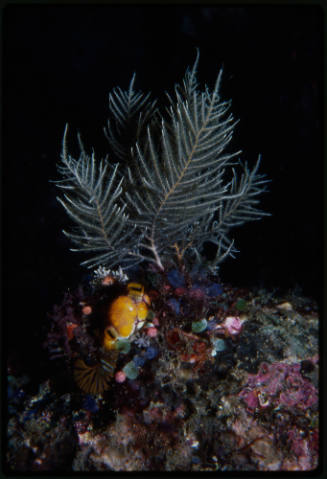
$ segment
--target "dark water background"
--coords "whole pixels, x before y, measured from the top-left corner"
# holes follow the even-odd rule
[[[196,46],[200,48],[199,80],[213,86],[219,67],[224,66],[222,96],[233,100],[232,109],[235,117],[240,119],[231,148],[243,150],[243,159],[252,165],[262,153],[262,170],[271,179],[270,192],[262,197],[262,208],[272,213],[272,217],[246,225],[235,231],[235,241],[240,252],[236,260],[228,259],[220,269],[223,280],[239,286],[259,285],[284,291],[300,284],[304,294],[321,300],[322,290],[322,9],[314,6],[191,7],[165,6],[7,6],[3,19],[3,124],[2,200],[3,208],[3,336],[10,352],[14,352],[25,369],[39,374],[43,356],[40,344],[42,327],[53,304],[59,301],[67,287],[74,288],[85,271],[78,265],[82,257],[69,251],[70,244],[60,231],[71,224],[56,198],[57,190],[48,180],[57,178],[56,169],[65,122],[71,125],[70,145],[74,144],[74,135],[79,129],[88,148],[94,146],[99,156],[106,153],[106,140],[102,132],[107,118],[108,92],[115,86],[127,87],[133,72],[137,72],[136,87],[160,96],[164,90],[172,91],[174,84],[182,78],[186,67],[194,62]]]

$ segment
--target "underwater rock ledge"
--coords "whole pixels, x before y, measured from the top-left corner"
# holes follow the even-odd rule
[[[83,392],[74,379],[74,365],[77,358],[82,358],[90,369],[98,364],[100,318],[113,298],[113,285],[104,274],[74,293],[65,295],[62,305],[56,307],[50,318],[47,346],[61,373],[41,384],[37,395],[26,393],[27,379],[9,366],[8,387],[8,436],[7,467],[9,471],[204,471],[228,471],[315,470],[319,461],[318,358],[318,308],[314,301],[295,293],[280,297],[264,290],[254,291],[239,289],[220,283],[213,277],[193,276],[191,284],[186,284],[176,270],[164,277],[153,272],[144,277],[144,288],[151,302],[144,325],[120,344],[113,363],[113,372],[105,376],[107,386],[102,392],[94,394]],[[115,296],[125,297],[120,283]],[[90,383],[98,377],[93,373],[86,380]]]

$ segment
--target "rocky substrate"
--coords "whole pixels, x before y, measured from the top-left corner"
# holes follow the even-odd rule
[[[74,384],[68,367],[64,390],[53,378],[40,385],[38,395],[26,394],[28,379],[11,370],[8,379],[8,437],[7,466],[10,471],[238,471],[314,470],[319,463],[318,336],[319,320],[317,306],[313,301],[295,293],[278,297],[264,290],[254,292],[223,286],[214,288],[212,283],[199,285],[191,291],[171,280],[149,293],[153,303],[152,333],[140,332],[118,364],[118,369],[133,360],[137,371],[135,379],[112,380],[109,390],[95,396],[82,393]]]

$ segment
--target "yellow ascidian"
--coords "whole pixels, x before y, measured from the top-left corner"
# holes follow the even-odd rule
[[[138,283],[129,283],[127,286],[128,294],[119,297],[113,301],[109,308],[107,318],[107,324],[104,333],[103,345],[105,349],[110,350],[114,349],[117,340],[127,338],[131,336],[135,330],[141,328],[143,325],[148,313],[148,307],[150,304],[150,299],[148,295],[144,294],[144,287]]]

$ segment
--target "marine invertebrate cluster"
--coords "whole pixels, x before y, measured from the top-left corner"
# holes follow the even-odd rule
[[[201,258],[200,251],[205,240],[217,244],[217,252],[213,267],[235,251],[232,240],[227,237],[229,229],[246,221],[259,219],[266,214],[256,208],[257,196],[266,189],[264,175],[258,175],[259,160],[251,172],[245,164],[241,176],[236,173],[237,162],[233,159],[240,153],[226,153],[225,149],[231,140],[235,124],[231,114],[227,114],[231,103],[221,101],[219,92],[222,74],[221,70],[212,91],[207,86],[201,92],[196,79],[199,53],[193,67],[187,70],[183,84],[175,86],[175,99],[169,98],[168,116],[160,111],[155,102],[150,101],[150,96],[134,91],[135,74],[128,90],[114,89],[109,96],[109,107],[111,115],[106,132],[109,143],[110,156],[98,162],[93,154],[87,155],[79,135],[81,154],[76,160],[67,153],[67,126],[65,131],[61,160],[58,169],[63,178],[56,185],[65,191],[59,200],[77,225],[77,229],[68,235],[81,251],[92,253],[93,257],[82,263],[90,267],[100,264],[90,285],[93,290],[90,297],[66,306],[69,314],[63,315],[60,310],[48,338],[48,344],[54,343],[53,355],[58,358],[62,354],[75,359],[74,373],[75,381],[83,391],[95,394],[106,390],[113,375],[118,382],[124,382],[124,375],[131,378],[138,376],[137,366],[130,360],[120,371],[116,368],[120,354],[128,354],[130,350],[129,338],[144,324],[149,311],[150,299],[141,284],[132,282],[126,285],[127,277],[123,270],[145,260],[155,264],[154,275],[158,269],[162,274],[163,308],[169,306],[175,315],[188,316],[194,332],[200,333],[207,328],[207,319],[198,317],[207,307],[208,298],[218,296],[222,290],[218,284],[206,284],[205,274],[193,282],[192,275],[185,267],[186,257],[193,260]],[[193,338],[195,344],[183,352],[185,358],[196,356],[198,365],[202,365],[210,353],[218,349],[209,340],[207,346],[200,348],[201,341]],[[164,313],[156,324],[148,322],[146,332],[148,338],[154,340],[158,337],[158,322],[165,318]],[[225,330],[234,336],[242,330],[236,319]],[[181,327],[180,334],[190,342],[190,332]],[[176,262],[180,270],[169,269],[169,264]],[[56,333],[61,335],[61,344],[55,344]],[[175,288],[174,295],[169,295],[170,285]],[[119,264],[119,270],[110,269]]]
[[[150,310],[150,298],[144,292],[144,288],[141,284],[133,282],[126,283],[126,278],[120,270],[114,271],[103,269],[95,272],[94,279],[90,282],[89,292],[84,291],[80,288],[76,295],[72,294],[66,294],[63,304],[59,307],[55,307],[55,312],[49,316],[52,320],[48,338],[45,344],[48,348],[52,358],[64,358],[70,367],[73,367],[73,376],[78,387],[86,393],[98,394],[103,392],[109,388],[109,382],[114,376],[117,369],[116,365],[120,355],[125,356],[130,350],[134,333],[140,330],[143,326]],[[154,329],[152,323],[148,322],[148,329]],[[151,333],[149,337],[155,337]]]
[[[126,92],[117,87],[109,94],[109,108],[111,115],[106,132],[110,151],[109,156],[97,162],[94,153],[88,156],[79,136],[81,152],[79,159],[75,159],[67,153],[67,126],[65,131],[61,161],[58,169],[63,178],[56,183],[65,193],[59,200],[78,228],[66,235],[78,246],[75,250],[89,253],[94,255],[82,263],[87,266],[104,265],[110,267],[118,265],[128,268],[144,260],[155,263],[160,270],[164,270],[173,261],[180,265],[188,258],[201,260],[201,253],[204,242],[214,243],[217,248],[211,267],[215,266],[228,256],[235,254],[234,242],[229,236],[230,229],[248,221],[257,220],[268,214],[258,209],[258,196],[266,190],[264,176],[258,173],[260,158],[252,170],[235,159],[241,152],[229,153],[225,151],[232,138],[235,124],[232,114],[227,114],[231,103],[220,99],[221,69],[213,89],[200,89],[196,78],[199,53],[193,67],[187,70],[182,85],[176,85],[174,98],[168,95],[169,103],[165,113],[143,93],[134,91],[135,74]],[[239,166],[244,170],[240,173],[236,172]]]
[[[99,265],[90,281],[74,293],[66,294],[62,305],[57,307],[51,317],[47,345],[53,360],[65,361],[67,375],[75,382],[64,381],[71,400],[71,412],[64,411],[63,424],[70,418],[79,447],[72,463],[72,470],[268,470],[296,468],[295,455],[300,469],[311,469],[317,464],[317,415],[316,363],[310,359],[317,349],[314,332],[317,327],[317,316],[303,317],[286,297],[275,302],[253,292],[222,283],[215,266],[236,251],[228,232],[232,227],[264,216],[257,208],[257,196],[265,189],[263,175],[258,174],[259,160],[251,172],[245,164],[240,175],[237,170],[236,154],[224,152],[232,137],[235,124],[231,115],[225,117],[230,104],[220,100],[221,71],[212,91],[207,87],[201,92],[196,81],[198,55],[194,66],[186,72],[183,85],[176,85],[174,100],[169,97],[168,114],[161,113],[154,102],[134,89],[134,75],[127,93],[117,88],[110,94],[109,105],[112,117],[108,124],[109,157],[100,161],[87,154],[80,139],[81,155],[77,161],[67,153],[67,128],[65,133],[60,171],[64,179],[56,184],[67,193],[59,200],[77,225],[77,230],[68,234],[80,250],[92,254],[83,264],[90,267]],[[213,264],[204,263],[200,255],[204,240],[213,242],[218,246]],[[307,340],[300,350],[301,337]],[[33,414],[28,404],[26,414]]]
[[[123,282],[113,271],[104,269],[96,280],[65,297],[50,322],[51,350],[55,347],[55,337],[62,356],[54,359],[65,376],[64,381],[59,385],[55,379],[48,381],[43,392],[32,397],[21,386],[18,401],[11,390],[13,412],[10,419],[10,448],[8,455],[11,466],[35,470],[55,469],[55,461],[77,471],[104,470],[195,470],[222,471],[311,470],[317,466],[319,457],[318,396],[318,362],[316,338],[318,319],[314,305],[309,302],[303,316],[298,311],[298,303],[287,296],[266,302],[265,296],[223,284],[215,275],[191,272],[188,279],[176,270],[170,270],[167,275],[149,270],[138,270],[142,282],[135,286],[136,276]],[[152,301],[143,328],[134,330],[130,337],[117,339],[117,349],[103,348],[103,333],[108,323],[110,307],[119,297],[129,298],[130,291],[137,296],[135,304],[140,304],[146,293]],[[63,430],[69,425],[70,455],[64,459],[57,457],[68,436]],[[49,440],[59,445],[54,453],[46,444]],[[299,354],[298,337],[306,339]],[[171,307],[168,300],[176,300],[179,311]],[[155,337],[146,333],[152,327],[157,330]],[[53,423],[58,440],[54,439],[50,428]],[[190,293],[194,288],[199,291],[196,297]],[[64,337],[70,348],[64,349]],[[23,436],[24,446],[19,445]],[[72,330],[68,323],[76,325]],[[16,448],[20,456],[15,457]]]

